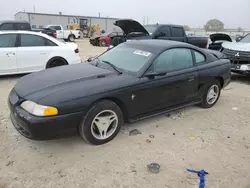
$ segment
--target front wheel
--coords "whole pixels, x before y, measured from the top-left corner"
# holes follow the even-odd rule
[[[82,138],[86,141],[90,143],[95,145],[99,145],[104,144],[112,140],[118,133],[120,129],[124,122],[123,121],[123,115],[121,110],[118,105],[111,101],[105,100],[103,100],[94,105],[87,113],[87,114],[82,122],[79,127],[79,132]]]
[[[107,46],[107,44],[105,40],[101,40],[99,43],[99,46],[103,47]]]
[[[68,40],[68,41],[73,42],[75,41],[75,36],[73,35],[69,35]]]
[[[210,108],[214,106],[217,102],[220,96],[221,90],[221,85],[219,81],[218,80],[214,80],[212,83],[207,86],[205,91],[201,105],[201,107],[206,108]]]

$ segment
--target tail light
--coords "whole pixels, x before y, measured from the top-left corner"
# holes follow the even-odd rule
[[[79,53],[79,49],[78,48],[74,50],[75,53]]]
[[[57,38],[57,34],[58,33],[54,32],[52,33],[53,37]]]

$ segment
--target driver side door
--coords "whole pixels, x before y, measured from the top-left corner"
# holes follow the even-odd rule
[[[136,109],[137,115],[147,114],[147,113],[160,110],[171,108],[175,106],[181,105],[194,100],[198,90],[198,72],[196,68],[193,64],[193,58],[191,50],[186,48],[173,48],[168,50],[167,50],[160,54],[152,65],[149,70],[141,80],[140,88],[135,94],[137,97],[137,102],[138,104]],[[155,73],[155,76],[147,76],[147,73]]]

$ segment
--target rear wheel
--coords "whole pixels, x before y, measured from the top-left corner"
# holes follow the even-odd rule
[[[75,36],[73,35],[69,35],[68,37],[68,41],[73,42],[75,41]]]
[[[221,85],[219,81],[217,80],[215,80],[207,86],[204,94],[202,104],[201,102],[201,107],[206,108],[210,108],[214,106],[217,102],[220,96],[221,90]]]
[[[123,124],[123,115],[121,110],[118,105],[111,101],[105,100],[103,100],[94,105],[87,113],[87,114],[82,122],[79,126],[79,132],[82,138],[86,141],[90,143],[95,145],[99,145],[104,144],[112,140],[118,133],[120,129]]]
[[[69,64],[63,59],[61,58],[55,58],[57,59],[53,59],[48,62],[46,67],[47,69],[50,68],[61,66]]]

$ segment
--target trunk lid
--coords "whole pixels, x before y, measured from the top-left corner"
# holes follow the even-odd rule
[[[130,19],[124,19],[122,20],[118,20],[114,22],[114,26],[115,25],[121,28],[125,34],[128,34],[132,32],[139,32],[143,33],[147,35],[149,35],[148,31],[138,22],[134,20]]]

